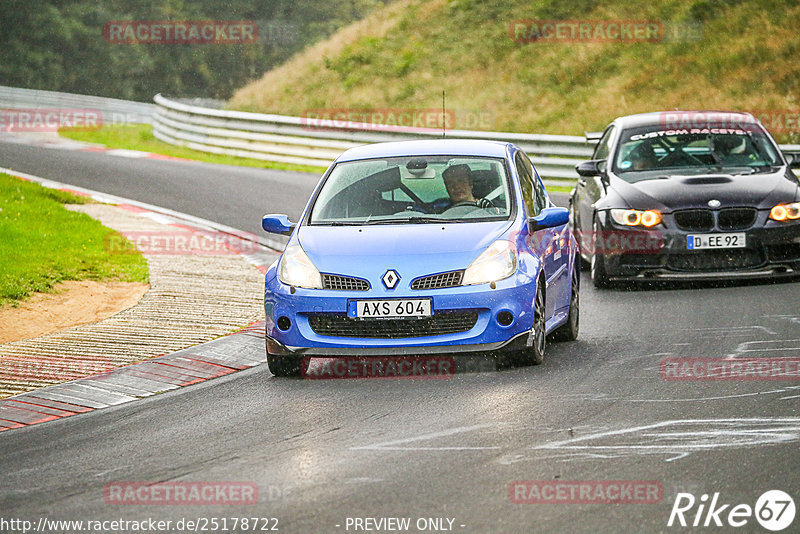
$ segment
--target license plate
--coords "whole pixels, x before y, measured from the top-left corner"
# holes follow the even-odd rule
[[[350,316],[360,318],[397,318],[420,317],[427,317],[432,315],[431,304],[431,299],[393,299],[391,300],[360,300],[351,302]]]
[[[746,247],[746,233],[718,233],[712,234],[687,235],[687,246],[689,250],[710,249],[742,248]]]

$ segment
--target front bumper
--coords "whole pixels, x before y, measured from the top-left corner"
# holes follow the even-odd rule
[[[281,356],[288,355],[293,355],[311,357],[342,357],[346,356],[359,357],[402,356],[465,355],[494,352],[505,350],[521,350],[526,346],[529,334],[525,332],[503,342],[461,345],[439,346],[399,346],[375,348],[351,347],[297,347],[291,348],[287,347],[275,339],[267,336],[266,340],[267,350],[269,354]]]
[[[800,274],[800,223],[778,223],[767,219],[766,214],[761,214],[754,226],[747,229],[731,230],[686,231],[677,228],[666,215],[664,221],[669,227],[659,229],[662,239],[660,248],[651,250],[637,250],[631,253],[623,251],[604,256],[606,272],[610,279],[623,280],[661,279],[666,280],[733,280],[737,279],[793,277]],[[689,234],[744,233],[746,237],[746,248],[690,250],[686,247]],[[626,231],[606,221],[606,231],[617,232]]]
[[[278,355],[335,356],[369,356],[471,353],[521,348],[525,343],[533,324],[533,304],[537,284],[533,278],[519,271],[510,277],[495,284],[494,290],[488,284],[429,290],[398,289],[389,293],[381,288],[365,291],[313,290],[286,286],[273,276],[267,275],[265,301],[267,346],[269,353]],[[462,322],[452,331],[438,327],[430,332],[426,331],[432,321],[409,319],[386,328],[381,323],[392,319],[365,319],[347,318],[350,301],[376,299],[408,299],[431,298],[433,318],[468,317],[469,323]],[[348,332],[369,332],[369,337],[350,336]],[[407,336],[403,331],[404,325],[411,325]],[[322,328],[330,323],[335,323],[336,328]],[[373,325],[378,333],[369,331]],[[508,324],[509,313],[513,320]]]

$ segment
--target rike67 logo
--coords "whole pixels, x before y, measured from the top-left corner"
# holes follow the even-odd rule
[[[793,523],[796,511],[794,501],[790,495],[780,490],[770,490],[762,494],[757,500],[754,507],[744,503],[735,505],[720,502],[720,492],[715,492],[712,496],[709,503],[709,494],[703,494],[698,501],[692,493],[678,493],[668,520],[667,526],[718,527],[726,526],[733,528],[742,527],[749,524],[753,517],[765,529],[776,532],[784,530]]]

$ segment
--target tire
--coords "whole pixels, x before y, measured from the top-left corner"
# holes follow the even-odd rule
[[[280,355],[270,354],[269,349],[267,344],[267,364],[270,371],[275,377],[301,377],[302,356],[284,355]]]
[[[577,339],[579,331],[579,270],[574,268],[571,284],[570,302],[567,322],[555,330],[552,335],[553,340],[558,341],[573,341]]]
[[[605,288],[609,287],[609,281],[605,266],[605,257],[602,253],[598,253],[598,248],[603,248],[596,245],[599,234],[597,222],[594,222],[593,229],[595,244],[590,264],[590,271],[593,284],[596,288]]]
[[[579,226],[574,209],[574,204],[570,200],[570,222],[569,224],[576,239],[577,247],[577,258],[582,268],[590,269],[590,262],[585,259],[582,244],[582,232]]]
[[[529,365],[539,365],[543,362],[546,343],[545,324],[546,302],[543,284],[539,283],[537,287],[536,297],[534,305],[534,313],[533,326],[530,333],[533,337],[533,342],[531,346],[515,352],[499,356],[497,363],[498,367],[503,366],[509,360],[518,365],[526,366]]]

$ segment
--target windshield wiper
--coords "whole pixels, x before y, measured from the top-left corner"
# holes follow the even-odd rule
[[[443,219],[434,217],[414,216],[407,219],[408,222],[415,223],[439,223],[443,222]]]
[[[446,220],[434,217],[414,216],[413,217],[403,218],[384,219],[371,221],[368,220],[363,222],[364,225],[397,224],[412,223],[439,223]],[[451,222],[448,219],[447,222]]]

